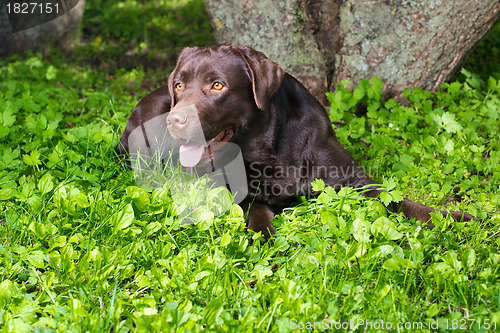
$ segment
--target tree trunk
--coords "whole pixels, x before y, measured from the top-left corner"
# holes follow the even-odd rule
[[[7,10],[6,2],[0,0],[0,56],[6,56],[17,53],[21,53],[28,49],[32,49],[50,45],[54,43],[64,47],[71,39],[72,34],[79,25],[83,15],[86,0],[74,0],[56,1],[50,2],[51,6],[58,2],[59,7],[52,6],[51,14],[44,13],[44,15],[36,14],[27,14],[24,16],[14,14],[8,15]],[[56,7],[59,11],[59,14],[56,13]],[[12,5],[15,1],[9,1]],[[32,8],[30,7],[28,13]]]
[[[324,94],[342,80],[349,80],[356,84],[363,78],[379,77],[384,81],[385,96],[401,99],[401,92],[408,87],[418,87],[428,90],[435,90],[443,83],[452,78],[471,49],[489,30],[500,17],[500,0],[393,0],[368,1],[358,0],[289,0],[285,1],[265,0],[205,0],[206,5],[218,42],[239,45],[248,45],[263,52],[302,82],[321,101],[326,102]]]

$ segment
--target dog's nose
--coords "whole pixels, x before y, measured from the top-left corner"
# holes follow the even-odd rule
[[[173,127],[176,129],[180,129],[186,126],[188,122],[188,119],[186,115],[181,113],[173,112],[174,113],[170,113],[167,117],[167,123],[168,127],[172,128]]]

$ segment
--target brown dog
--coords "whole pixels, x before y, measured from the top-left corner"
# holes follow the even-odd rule
[[[176,67],[169,77],[168,85],[157,89],[140,101],[131,114],[117,150],[122,153],[129,152],[129,135],[134,129],[157,116],[167,114],[166,120],[169,136],[188,147],[187,142],[193,140],[195,123],[193,115],[199,118],[205,138],[211,139],[209,143],[190,145],[190,153],[180,157],[184,166],[194,166],[205,156],[207,147],[230,142],[240,146],[246,170],[249,194],[240,205],[248,212],[247,227],[256,232],[260,232],[268,239],[275,231],[270,221],[276,213],[291,203],[297,195],[311,195],[311,181],[322,178],[326,185],[339,189],[342,185],[356,188],[372,185],[372,190],[363,192],[364,196],[375,197],[380,193],[375,184],[356,163],[339,142],[323,106],[294,78],[261,53],[250,48],[225,45],[215,45],[210,47],[184,49],[179,57]],[[402,202],[390,204],[387,209],[392,212],[402,211],[407,217],[427,222],[433,209],[406,199]],[[467,221],[476,218],[468,213],[440,211],[445,216],[450,214],[457,220]]]

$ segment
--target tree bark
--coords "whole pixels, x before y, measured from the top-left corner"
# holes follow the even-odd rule
[[[61,15],[45,23],[41,23],[51,17],[50,16],[40,17],[40,15],[33,15],[29,14],[26,18],[19,19],[19,17],[11,16],[9,22],[9,17],[7,13],[7,8],[4,3],[0,0],[0,56],[2,57],[22,52],[28,49],[35,49],[45,46],[49,46],[53,43],[65,47],[71,40],[72,34],[78,26],[83,16],[85,4],[86,0],[65,0],[63,7],[63,2],[59,1]],[[56,7],[52,7],[54,15]],[[18,23],[17,30],[15,23]]]
[[[327,69],[324,57],[309,26],[309,19],[305,10],[306,6],[303,0],[274,1],[270,0],[227,0],[219,1],[206,0],[205,2],[214,31],[217,42],[243,46],[248,45],[264,53],[271,59],[280,64],[283,69],[291,73],[305,85],[316,95],[323,94],[327,87],[326,74]]]
[[[284,70],[298,78],[316,97],[325,102],[324,93],[333,89],[337,83],[343,80],[351,80],[355,86],[362,78],[380,77],[385,84],[385,96],[402,99],[401,91],[412,86],[428,90],[436,90],[443,83],[453,78],[463,61],[474,46],[500,18],[500,0],[377,0],[288,0],[284,1],[268,0],[204,0],[218,41],[222,43],[251,46],[265,53],[268,57],[282,66]]]

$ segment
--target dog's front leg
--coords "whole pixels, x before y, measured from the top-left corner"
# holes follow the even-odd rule
[[[246,214],[246,224],[247,228],[255,232],[261,232],[263,237],[267,240],[273,235],[275,234],[275,230],[273,226],[270,221],[275,216],[269,205],[258,203],[242,203],[240,205]]]

